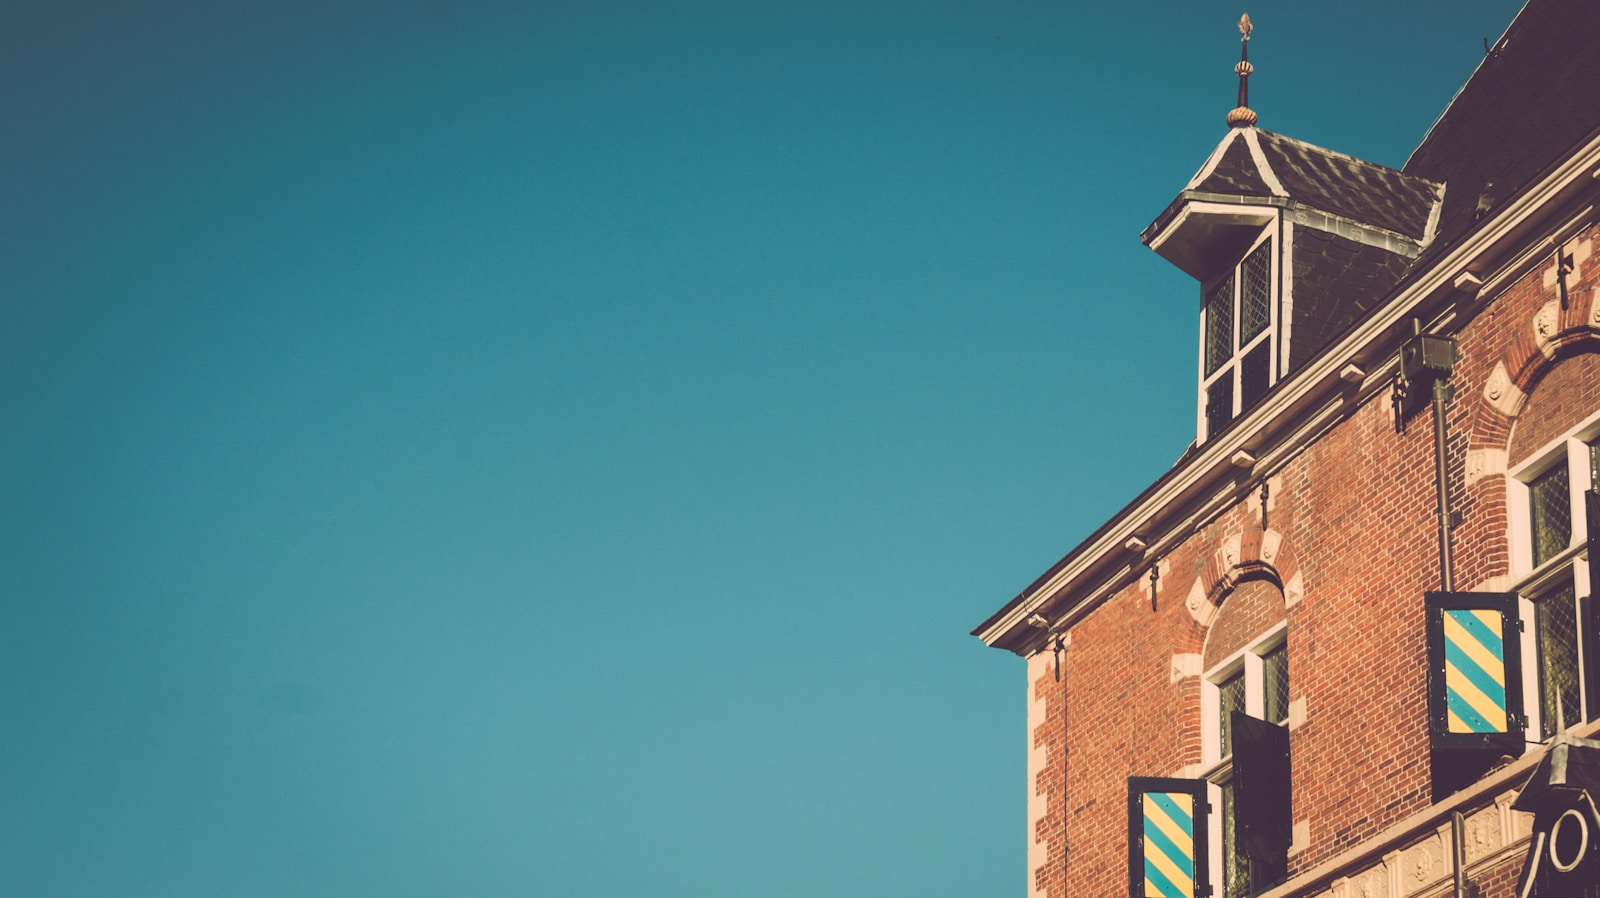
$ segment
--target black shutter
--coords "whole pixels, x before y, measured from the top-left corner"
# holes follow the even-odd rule
[[[1206,780],[1134,777],[1129,779],[1128,811],[1129,891],[1130,898],[1205,898],[1210,895],[1208,821],[1210,785]]]
[[[1600,601],[1600,589],[1595,588],[1600,579],[1600,493],[1589,489],[1584,495],[1588,553],[1589,595],[1579,600],[1578,608],[1582,661],[1585,674],[1585,690],[1587,701],[1585,720],[1600,719],[1600,620],[1596,606]]]
[[[1250,861],[1251,894],[1285,880],[1287,871],[1287,855],[1292,836],[1291,771],[1288,728],[1232,711],[1234,812],[1238,848]]]
[[[1521,634],[1517,593],[1428,592],[1425,601],[1428,648],[1428,679],[1430,732],[1435,750],[1493,750],[1514,755],[1521,754],[1526,724],[1522,705]]]

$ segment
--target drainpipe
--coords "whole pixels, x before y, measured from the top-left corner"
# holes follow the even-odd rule
[[[1458,810],[1451,813],[1451,825],[1453,856],[1453,898],[1471,898],[1473,890],[1467,878],[1464,840],[1465,834],[1464,815]]]
[[[1457,358],[1457,345],[1452,338],[1422,333],[1419,321],[1413,321],[1414,336],[1403,345],[1401,351],[1401,378],[1406,388],[1400,393],[1407,400],[1421,401],[1421,387],[1426,383],[1431,389],[1434,430],[1435,468],[1441,589],[1453,592],[1452,537],[1451,533],[1452,515],[1449,502],[1447,460],[1447,406],[1454,392],[1448,380]],[[1402,421],[1409,410],[1401,408],[1397,420]]]
[[[1441,587],[1444,592],[1453,592],[1452,527],[1452,516],[1449,499],[1447,463],[1447,430],[1446,415],[1447,405],[1453,394],[1453,388],[1442,376],[1432,383],[1432,404],[1434,424],[1434,445],[1436,460],[1436,489],[1438,513],[1438,534]]]

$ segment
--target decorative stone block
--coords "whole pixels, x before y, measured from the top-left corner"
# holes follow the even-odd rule
[[[1555,348],[1552,341],[1560,328],[1560,308],[1558,299],[1552,299],[1544,304],[1535,315],[1532,324],[1537,346],[1547,358],[1554,358]]]
[[[1275,560],[1282,543],[1282,535],[1276,531],[1268,530],[1262,534],[1260,549],[1260,560],[1269,565],[1275,564]],[[1273,502],[1269,496],[1268,504],[1269,510]]]
[[[1505,475],[1507,468],[1507,453],[1504,447],[1468,450],[1465,461],[1465,482],[1469,488],[1485,478],[1493,476],[1499,477]]]
[[[1409,895],[1420,891],[1425,887],[1447,876],[1450,872],[1443,839],[1436,835],[1404,850],[1401,866],[1401,895]]]
[[[1172,658],[1170,677],[1170,683],[1175,684],[1185,678],[1196,677],[1200,676],[1202,672],[1202,656],[1198,654],[1175,654]]]
[[[1350,879],[1349,898],[1391,898],[1386,868],[1381,864],[1363,871]]]
[[[1469,863],[1474,862],[1499,850],[1504,844],[1500,814],[1497,808],[1491,807],[1478,812],[1466,818],[1464,844],[1466,856]]]
[[[1516,417],[1526,399],[1526,394],[1514,384],[1502,360],[1497,362],[1486,383],[1483,392],[1484,397],[1492,407],[1507,417]]]
[[[1198,578],[1192,586],[1185,603],[1188,610],[1191,615],[1201,627],[1208,629],[1214,619],[1218,609],[1207,600],[1205,587]]]
[[[1285,608],[1294,607],[1302,599],[1304,590],[1304,578],[1301,572],[1297,571],[1284,585]]]

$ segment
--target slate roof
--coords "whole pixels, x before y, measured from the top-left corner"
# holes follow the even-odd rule
[[[1424,259],[1443,251],[1470,230],[1475,222],[1479,196],[1487,189],[1496,204],[1503,204],[1600,129],[1600,10],[1594,0],[1530,0],[1420,143],[1402,169],[1406,174],[1446,183],[1437,236]]]
[[[1236,128],[1226,139],[1214,167],[1189,187],[1199,193],[1263,197],[1282,196],[1327,213],[1395,232],[1422,243],[1427,236],[1427,228],[1438,185],[1421,178],[1265,130],[1254,129],[1252,134]],[[1260,166],[1249,144],[1254,142],[1266,167]]]

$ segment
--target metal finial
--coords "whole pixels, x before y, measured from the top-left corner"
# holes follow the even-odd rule
[[[1257,121],[1257,114],[1248,107],[1248,77],[1253,71],[1253,67],[1248,60],[1248,44],[1254,26],[1247,14],[1243,14],[1237,25],[1241,34],[1241,58],[1235,67],[1235,73],[1240,77],[1237,107],[1229,112],[1226,118],[1229,127],[1254,127]]]

